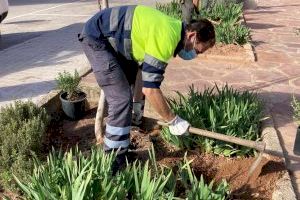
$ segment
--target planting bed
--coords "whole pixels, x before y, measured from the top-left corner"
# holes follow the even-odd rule
[[[264,159],[248,183],[246,183],[248,170],[251,164],[254,162],[255,158],[228,158],[205,153],[201,153],[199,149],[188,151],[188,160],[193,160],[191,165],[198,178],[202,174],[206,183],[214,179],[217,183],[226,178],[231,190],[231,195],[230,199],[272,199],[272,195],[276,182],[286,170],[283,161],[277,158]],[[47,139],[45,144],[49,150],[52,146],[66,150],[78,144],[79,148],[84,152],[89,151],[91,146],[95,144],[94,131],[94,118],[96,114],[96,108],[87,112],[84,118],[78,121],[69,121],[63,117],[58,121],[52,121],[48,130]],[[134,127],[131,132],[131,148],[135,156],[134,158],[145,161],[149,158],[148,151],[153,143],[158,164],[170,166],[173,170],[177,170],[179,162],[183,160],[185,151],[177,149],[165,143],[160,136],[160,130],[155,125],[153,120],[145,119],[144,127],[140,129]]]

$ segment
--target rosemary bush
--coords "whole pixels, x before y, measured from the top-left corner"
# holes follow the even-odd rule
[[[6,189],[14,189],[14,185],[12,175],[12,173],[16,174],[22,178],[29,172],[32,166],[32,162],[30,160],[32,154],[40,152],[41,146],[41,141],[44,134],[50,118],[46,113],[45,109],[37,107],[35,104],[30,101],[26,102],[17,101],[13,104],[11,104],[1,109],[0,116],[0,182]]]
[[[249,42],[250,36],[250,29],[241,24],[239,21],[243,14],[243,7],[242,3],[237,3],[237,1],[231,0],[216,0],[212,1],[208,1],[207,5],[203,6],[199,11],[200,15],[194,13],[192,17],[194,19],[200,18],[200,17],[209,19],[215,24],[216,38],[217,43],[231,44],[237,44],[242,45]],[[170,3],[163,4],[159,3],[156,4],[156,8],[162,12],[170,16],[178,19],[182,19],[181,5],[178,0],[174,0]]]
[[[223,88],[215,87],[206,89],[201,93],[195,90],[192,85],[187,96],[183,96],[181,93],[177,92],[178,98],[169,99],[168,101],[171,108],[174,112],[191,123],[193,127],[204,129],[249,140],[258,140],[260,136],[259,131],[259,124],[262,117],[262,107],[261,103],[258,99],[256,94],[247,91],[243,92],[239,92],[231,88],[227,84]],[[254,150],[241,146],[226,143],[221,141],[193,135],[181,137],[175,136],[171,134],[168,128],[164,128],[162,131],[162,138],[166,141],[180,148],[193,148],[199,146],[207,152],[212,152],[216,154],[221,154],[227,156],[253,155]]]
[[[209,185],[205,184],[203,178],[199,180],[195,176],[190,166],[191,161],[189,161],[185,158],[178,171],[174,172],[168,168],[157,164],[153,148],[149,151],[150,161],[143,163],[136,161],[131,164],[127,164],[127,167],[113,176],[111,172],[111,166],[115,157],[115,153],[105,154],[102,149],[92,149],[91,155],[83,156],[79,149],[71,150],[65,154],[53,150],[49,155],[46,164],[42,164],[35,158],[34,173],[30,178],[30,182],[22,182],[16,176],[15,178],[19,186],[25,195],[26,199],[43,200],[45,199],[54,200],[60,199],[65,200],[70,199],[83,200],[123,200],[127,199],[138,200],[154,200],[159,199],[163,200],[184,199],[176,197],[176,184],[180,183],[185,185],[185,199],[191,200],[204,199],[221,200],[226,199],[229,193],[229,189],[226,182],[222,182],[219,186],[213,187],[213,181]]]
[[[73,76],[71,73],[64,71],[63,73],[59,73],[57,79],[56,77],[57,86],[58,84],[58,89],[62,90],[63,92],[67,92],[67,99],[71,99],[77,96],[77,93],[79,89],[80,78],[79,74],[76,69]]]

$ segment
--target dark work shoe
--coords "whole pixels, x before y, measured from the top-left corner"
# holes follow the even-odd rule
[[[132,151],[128,151],[128,152],[118,155],[117,155],[115,160],[112,165],[112,174],[114,175],[120,170],[124,169],[126,166],[127,162],[130,163],[134,162],[137,158],[137,154],[136,153]]]
[[[123,169],[126,165],[126,158],[125,154],[119,154],[121,155],[117,155],[114,162],[112,164],[112,174],[115,175],[118,171]]]

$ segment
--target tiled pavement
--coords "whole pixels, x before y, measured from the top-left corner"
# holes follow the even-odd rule
[[[296,28],[300,28],[300,3],[292,0],[271,0],[267,1],[259,1],[259,9],[252,11],[246,11],[245,16],[247,23],[252,29],[252,39],[255,45],[258,61],[254,63],[234,63],[199,59],[188,62],[177,59],[173,59],[168,66],[163,88],[169,90],[186,90],[188,85],[193,84],[200,89],[215,84],[221,84],[228,83],[239,89],[250,89],[259,91],[272,115],[286,155],[296,191],[299,196],[300,186],[300,163],[296,161],[299,157],[295,156],[292,151],[296,130],[296,125],[292,119],[292,111],[290,105],[291,95],[294,94],[300,98],[300,36],[296,34]],[[60,6],[49,10],[43,10],[48,8],[43,4],[37,4],[31,7],[30,2],[22,8],[22,4],[11,7],[11,14],[17,13],[24,16],[6,21],[1,27],[2,33],[11,35],[16,34],[34,32],[38,33],[34,38],[4,50],[0,51],[0,106],[9,102],[15,98],[19,99],[30,98],[37,100],[55,87],[54,78],[60,70],[73,70],[87,64],[74,35],[81,29],[82,24],[88,16],[95,12],[94,1],[74,1],[62,6],[63,1],[55,0],[53,6]],[[153,4],[153,1],[138,1],[143,3]],[[28,10],[35,13],[28,15]],[[127,4],[135,1],[126,1]],[[118,1],[112,1],[115,5]]]

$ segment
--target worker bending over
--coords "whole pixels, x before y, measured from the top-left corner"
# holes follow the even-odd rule
[[[198,54],[202,53],[215,44],[215,34],[213,25],[207,19],[202,19],[186,24],[179,20],[170,17],[153,8],[137,5],[139,6],[125,6],[108,8],[99,12],[86,22],[82,32],[79,36],[83,49],[90,63],[98,83],[104,92],[108,105],[108,114],[104,139],[104,150],[108,152],[119,149],[116,161],[119,165],[124,163],[130,141],[129,135],[132,117],[133,101],[133,97],[131,85],[135,84],[136,77],[139,67],[142,71],[142,92],[153,107],[162,118],[168,123],[171,133],[175,135],[182,135],[186,133],[191,124],[173,113],[168,106],[160,88],[168,61],[173,57],[178,56],[185,60],[190,60],[195,58]],[[136,116],[142,116],[142,106],[136,106],[133,114]]]

